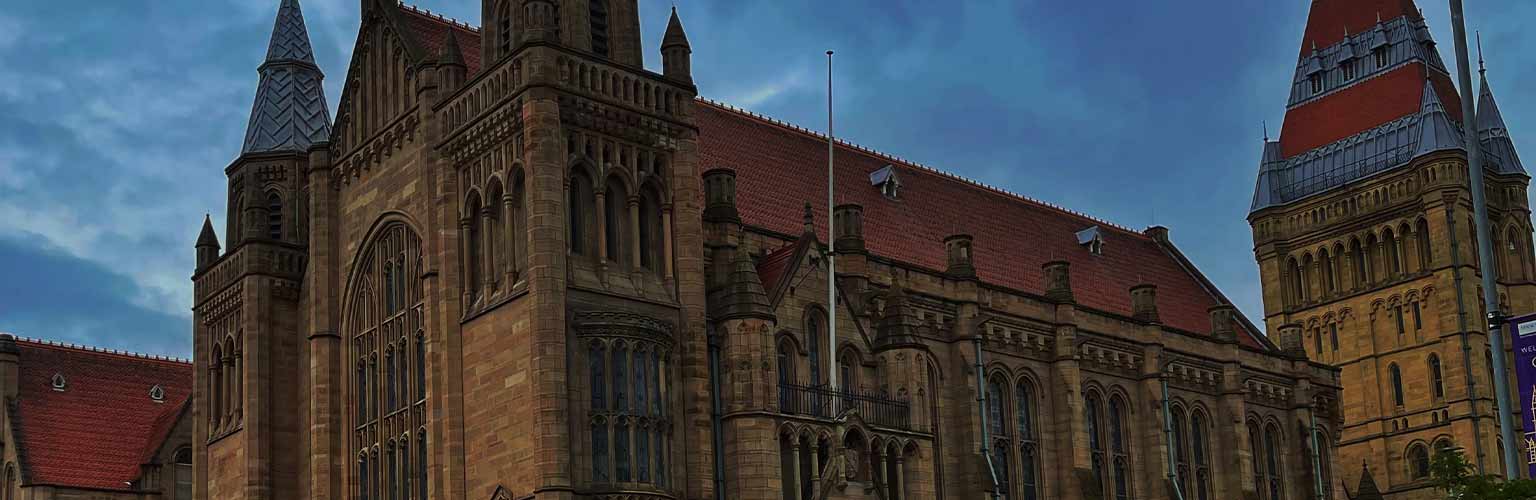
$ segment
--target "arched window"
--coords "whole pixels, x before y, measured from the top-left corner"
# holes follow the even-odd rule
[[[1210,470],[1208,442],[1205,416],[1198,409],[1191,414],[1190,432],[1191,453],[1195,468],[1194,478],[1195,482],[1194,493],[1185,497],[1194,500],[1210,500],[1212,479]]]
[[[599,56],[610,57],[609,40],[609,13],[606,0],[589,0],[589,16],[591,32],[591,43],[593,53]]]
[[[281,198],[275,193],[270,193],[267,198],[268,210],[268,233],[270,238],[275,239],[281,239],[283,234],[282,230],[283,216],[283,206]]]
[[[1365,252],[1358,239],[1352,239],[1350,244],[1351,266],[1353,270],[1353,286],[1357,288],[1362,287],[1368,284],[1368,266]]]
[[[630,238],[628,228],[631,223],[627,191],[616,176],[608,180],[604,194],[604,220],[605,256],[607,260],[621,266],[627,265],[631,259],[627,256]]]
[[[1090,393],[1085,397],[1084,414],[1091,454],[1091,468],[1095,482],[1103,488],[1106,483],[1105,464],[1105,454],[1101,420],[1100,416],[1102,412],[1101,403],[1097,393]]]
[[[1410,447],[1408,451],[1408,460],[1410,477],[1416,480],[1428,479],[1430,470],[1430,458],[1427,448],[1421,444],[1417,444]]]
[[[498,36],[498,48],[500,57],[505,57],[510,56],[514,42],[514,36],[513,32],[511,10],[514,0],[503,0],[497,8],[496,15],[496,24]]]
[[[1322,281],[1324,285],[1324,292],[1328,294],[1336,293],[1335,270],[1334,262],[1332,256],[1326,248],[1321,251],[1319,261],[1322,268]]]
[[[1000,376],[993,376],[989,381],[987,387],[987,402],[989,431],[993,437],[1001,437],[1007,434],[1006,428],[1008,427],[1004,410],[1004,388],[1006,384]]]
[[[1267,488],[1265,488],[1266,483],[1265,478],[1265,456],[1262,444],[1263,437],[1259,427],[1255,422],[1250,421],[1247,425],[1248,438],[1251,458],[1251,471],[1255,487],[1259,491],[1261,496]],[[1272,497],[1269,500],[1279,500]]]
[[[1327,432],[1319,428],[1316,432],[1316,442],[1318,446],[1318,456],[1323,484],[1329,486],[1325,489],[1323,499],[1327,500],[1332,498],[1332,470],[1334,465],[1331,453],[1333,446],[1327,440]]]
[[[855,377],[857,372],[856,368],[859,364],[856,356],[854,352],[850,350],[846,350],[839,356],[838,363],[838,380],[842,390],[849,390],[858,386]]]
[[[502,241],[507,238],[504,196],[500,180],[493,179],[486,193],[483,207],[479,215],[484,256],[484,275],[481,280],[490,288],[485,292],[490,293],[499,288],[501,278],[504,273],[505,243]]]
[[[996,471],[997,489],[1000,497],[1006,497],[1010,494],[1008,472],[1010,470],[1009,461],[1009,453],[1007,445],[1002,442],[998,442],[993,447],[993,466]]]
[[[1290,295],[1293,304],[1300,304],[1306,302],[1301,268],[1296,259],[1292,258],[1288,260],[1287,268],[1288,280],[1290,291]]]
[[[1428,360],[1432,393],[1433,397],[1438,400],[1443,399],[1445,395],[1443,384],[1443,378],[1441,362],[1437,355],[1431,354]]]
[[[417,478],[418,498],[422,500],[428,499],[428,461],[427,438],[425,427],[420,427],[417,432]]]
[[[1171,429],[1173,434],[1172,447],[1179,491],[1187,498],[1193,495],[1190,487],[1190,448],[1185,426],[1186,420],[1182,408],[1174,407],[1171,411]]]
[[[592,184],[585,174],[578,169],[571,174],[567,205],[569,249],[572,255],[586,255],[589,248],[589,221],[592,216],[593,197]]]
[[[1127,426],[1126,418],[1128,410],[1125,406],[1123,399],[1118,396],[1110,397],[1107,415],[1113,477],[1112,489],[1115,500],[1128,500],[1132,497],[1131,492],[1131,480],[1130,475],[1132,470],[1128,446],[1128,438],[1125,433]]]
[[[174,465],[173,480],[174,500],[192,500],[193,473],[192,469],[193,461],[192,450],[188,447],[183,447],[174,452],[172,461]],[[14,471],[8,468],[7,472],[6,489],[4,496],[7,500],[11,498],[10,489],[15,487],[14,481],[10,476]]]
[[[404,500],[409,500],[413,492],[411,481],[412,476],[409,451],[411,439],[408,433],[399,439],[398,444],[398,470],[397,474],[400,479],[400,498]]]
[[[469,302],[479,296],[480,286],[484,277],[482,266],[482,251],[484,247],[482,241],[484,234],[480,215],[482,206],[480,200],[479,194],[472,192],[467,200],[460,220],[461,230],[464,235],[462,239],[462,254],[464,273],[464,289]]]
[[[1386,228],[1383,232],[1383,243],[1389,263],[1388,269],[1393,277],[1400,275],[1403,271],[1399,246],[1399,242],[1392,228]]]
[[[1405,403],[1405,396],[1403,388],[1401,371],[1399,366],[1395,363],[1389,365],[1389,381],[1391,385],[1392,396],[1394,405],[1399,408],[1403,407]]]
[[[423,425],[428,411],[425,407],[425,337],[421,288],[409,277],[421,275],[421,240],[413,230],[399,222],[388,222],[379,227],[356,258],[343,307],[346,312],[342,328],[348,357],[355,365],[356,375],[349,383],[346,405],[355,410],[347,445],[359,458],[357,475],[351,479],[357,484],[359,498],[394,500],[409,496],[408,480],[401,476],[409,474],[408,443],[388,438],[400,436],[390,430],[410,429]],[[413,377],[418,387],[415,411],[398,411],[411,406],[410,387]],[[383,298],[377,297],[369,289],[381,283],[385,290]],[[415,332],[415,360],[411,356],[411,340],[407,332]],[[424,444],[417,452],[425,455]]]
[[[213,386],[210,391],[212,396],[209,400],[209,417],[211,429],[219,430],[223,413],[224,393],[224,381],[221,369],[223,365],[222,347],[216,344],[212,349],[208,367],[209,376],[208,383]]]
[[[1433,266],[1434,260],[1429,229],[1425,219],[1419,219],[1416,223],[1415,233],[1416,232],[1419,257],[1419,271],[1426,271]]]
[[[658,188],[653,185],[648,185],[641,193],[638,208],[639,213],[638,238],[640,251],[639,256],[642,266],[653,271],[662,272],[665,267],[662,261],[664,257],[664,247],[667,236],[664,232],[663,212],[661,198]]]
[[[1304,256],[1301,265],[1301,286],[1304,299],[1309,300],[1313,299],[1314,292],[1314,288],[1318,283],[1315,276],[1315,271],[1316,263],[1310,253]]]
[[[804,321],[804,335],[808,356],[809,385],[814,386],[821,384],[821,352],[820,345],[822,340],[826,335],[824,327],[824,311],[818,307],[811,307],[806,309]]]
[[[1378,268],[1379,263],[1383,261],[1382,256],[1382,249],[1374,234],[1368,234],[1364,244],[1366,275],[1368,282],[1374,283],[1383,279],[1382,274]]]
[[[1021,378],[1016,385],[1015,404],[1016,434],[1020,449],[1019,458],[1019,483],[1014,489],[1019,499],[1026,500],[1037,500],[1039,496],[1039,452],[1035,424],[1035,409],[1034,392],[1028,380]]]
[[[1268,486],[1269,498],[1277,500],[1283,498],[1282,469],[1282,464],[1279,457],[1279,448],[1281,439],[1279,427],[1272,423],[1266,427],[1264,438],[1266,470],[1268,474]]]

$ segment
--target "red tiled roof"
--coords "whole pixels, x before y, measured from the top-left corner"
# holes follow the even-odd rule
[[[1425,64],[1415,63],[1406,65],[1288,110],[1285,116],[1280,139],[1282,157],[1289,158],[1354,135],[1402,117],[1420,112],[1426,75],[1432,81],[1449,116],[1460,123],[1460,99],[1448,75],[1437,71],[1427,70]]]
[[[399,4],[402,19],[415,36],[417,40],[426,51],[426,56],[434,58],[438,57],[446,43],[451,29],[466,62],[467,74],[473,75],[479,72],[482,66],[481,37],[479,30],[474,29],[434,14],[430,14],[415,7]]]
[[[798,263],[796,258],[801,256],[803,248],[811,245],[811,238],[803,237],[793,244],[786,245],[768,252],[755,264],[760,280],[773,303],[776,304],[781,297],[785,283],[786,273],[794,269]]]
[[[974,257],[978,274],[982,281],[1037,294],[1044,294],[1042,265],[1055,259],[1071,262],[1075,297],[1080,305],[1127,316],[1131,314],[1129,287],[1147,282],[1158,286],[1160,316],[1168,326],[1194,332],[1211,332],[1207,309],[1223,302],[1152,237],[891,158],[840,145],[836,157],[839,202],[862,205],[866,247],[872,254],[939,271],[946,267],[945,237],[961,233],[974,236]],[[825,192],[826,143],[823,137],[701,100],[695,112],[700,132],[700,158],[702,168],[728,167],[736,171],[738,208],[745,224],[792,236],[803,231],[803,204],[811,201],[819,234],[825,234],[827,211]],[[898,201],[887,200],[868,180],[869,174],[889,164],[896,165],[903,186]],[[1106,240],[1103,255],[1095,257],[1077,243],[1075,232],[1094,226],[1102,228]],[[1246,346],[1262,348],[1263,344],[1241,326],[1245,333],[1239,337]]]
[[[1359,33],[1375,25],[1378,20],[1387,21],[1406,15],[1416,20],[1419,16],[1419,11],[1412,0],[1313,0],[1300,52],[1304,56],[1309,54],[1314,46],[1320,50],[1343,40],[1346,31],[1351,34]]]
[[[129,482],[139,478],[141,465],[158,450],[192,395],[193,367],[185,362],[18,339],[16,343],[20,352],[19,391],[16,406],[17,423],[14,429],[23,459],[24,483],[117,491],[130,490]],[[64,391],[53,390],[52,379],[56,373],[65,376],[66,384]],[[165,392],[164,402],[156,403],[150,396],[151,389],[158,384]]]

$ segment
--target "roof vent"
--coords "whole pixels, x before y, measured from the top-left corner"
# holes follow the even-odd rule
[[[1092,255],[1102,255],[1103,251],[1104,241],[1102,231],[1098,226],[1093,226],[1084,230],[1077,232],[1076,235],[1079,245],[1084,246]]]
[[[898,198],[898,194],[901,184],[894,166],[889,164],[870,174],[869,177],[871,185],[878,187],[885,198],[894,200]]]
[[[165,391],[161,385],[155,385],[150,389],[149,394],[152,400],[158,403],[163,403],[165,399]]]
[[[56,391],[64,391],[67,385],[67,382],[64,376],[60,373],[57,373],[52,376],[51,382],[52,388]]]

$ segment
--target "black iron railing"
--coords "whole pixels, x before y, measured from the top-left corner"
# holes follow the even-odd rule
[[[781,413],[822,418],[836,418],[851,410],[856,410],[865,423],[876,426],[910,430],[911,410],[909,401],[904,398],[895,398],[883,393],[871,391],[847,390],[836,390],[824,385],[813,386],[790,384],[779,384],[779,403]]]

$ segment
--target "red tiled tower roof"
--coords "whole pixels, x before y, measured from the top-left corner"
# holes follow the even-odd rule
[[[415,7],[399,4],[399,9],[402,14],[400,18],[415,37],[428,57],[435,58],[448,43],[450,30],[463,56],[468,74],[473,75],[479,72],[482,67],[481,34],[479,30]]]
[[[193,391],[193,365],[181,361],[19,339],[15,342],[19,350],[19,389],[13,415],[25,484],[131,492],[130,482],[140,478],[142,464],[151,459],[182,414]],[[158,385],[165,393],[161,402],[151,399],[151,389]],[[64,390],[54,390],[53,377],[62,374],[65,384]]]
[[[1419,11],[1412,0],[1313,0],[1300,50],[1303,57],[1309,54],[1313,48],[1324,48],[1343,40],[1345,33],[1356,34],[1375,26],[1379,20],[1383,21],[1405,16],[1415,19],[1420,18]]]
[[[1397,45],[1401,39],[1384,48],[1391,54],[1386,72],[1373,72],[1371,58],[1364,57],[1375,44],[1359,36],[1367,33],[1375,35],[1401,17],[1409,28],[1398,31],[1399,36],[1417,35],[1423,18],[1412,0],[1313,0],[1300,49],[1298,75],[1293,84],[1299,88],[1309,86],[1307,73],[1319,70],[1328,90],[1320,96],[1295,100],[1287,111],[1279,140],[1281,157],[1290,158],[1420,111],[1425,79],[1432,81],[1446,109],[1460,109],[1459,96],[1451,79],[1432,50]],[[1360,66],[1363,76],[1356,82],[1338,83],[1333,68],[1340,60],[1330,48],[1352,41],[1349,52]],[[1453,113],[1451,117],[1459,123],[1460,113]],[[1427,29],[1422,31],[1423,41],[1428,41]],[[1323,55],[1317,61],[1310,61],[1314,54]],[[1386,34],[1380,34],[1380,40],[1386,41]]]
[[[1142,283],[1158,285],[1159,308],[1163,322],[1172,327],[1202,334],[1212,331],[1207,309],[1227,302],[1173,250],[1149,236],[916,165],[842,144],[836,152],[838,202],[862,205],[866,248],[874,255],[939,271],[946,267],[945,237],[964,233],[975,237],[974,256],[978,277],[985,282],[1043,296],[1043,264],[1057,259],[1071,262],[1075,299],[1083,306],[1129,317],[1131,312],[1129,288]],[[745,224],[786,235],[799,235],[804,231],[803,206],[811,201],[819,234],[826,234],[825,137],[704,101],[700,101],[695,116],[700,127],[700,165],[735,169],[737,182],[737,204]],[[892,164],[903,181],[899,199],[890,200],[868,182],[870,173]],[[1104,255],[1092,255],[1076,241],[1076,232],[1098,226],[1106,237]],[[1243,325],[1240,341],[1257,349],[1266,345]],[[772,274],[779,264],[767,262],[765,269]]]

